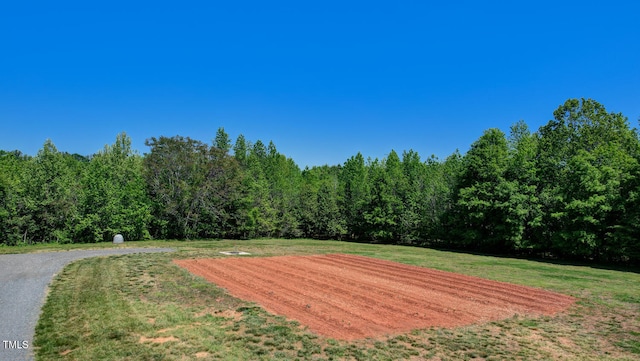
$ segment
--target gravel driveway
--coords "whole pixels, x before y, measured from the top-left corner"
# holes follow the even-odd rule
[[[45,300],[45,292],[54,275],[61,271],[65,265],[78,259],[99,256],[119,255],[135,253],[173,252],[173,249],[163,248],[118,248],[116,249],[92,250],[77,250],[57,252],[0,255],[0,361],[27,360],[33,360],[33,340],[36,324],[43,304]]]

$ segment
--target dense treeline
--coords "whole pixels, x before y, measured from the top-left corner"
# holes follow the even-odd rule
[[[464,156],[456,152],[442,161],[433,157],[423,160],[414,150],[399,154],[392,150],[384,159],[366,159],[360,152],[339,165],[300,169],[293,160],[278,152],[272,141],[267,145],[258,139],[254,144],[240,135],[233,143],[221,127],[210,144],[179,136],[147,139],[149,153],[141,156],[132,150],[130,139],[122,132],[114,142],[90,158],[61,152],[48,140],[35,157],[26,156],[17,151],[0,151],[0,243],[10,245],[39,242],[109,242],[117,232],[129,240],[155,238],[187,239],[207,238],[305,237],[443,247],[492,252],[548,255],[557,257],[630,262],[640,261],[640,140],[623,114],[608,113],[602,105],[590,99],[571,99],[554,111],[554,119],[533,133],[522,120],[512,126],[509,136],[497,129],[487,129]]]

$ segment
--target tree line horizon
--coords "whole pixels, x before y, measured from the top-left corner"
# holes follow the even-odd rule
[[[131,139],[124,133],[117,134],[115,143],[89,157],[60,152],[49,139],[34,157],[0,149],[0,245],[55,242],[62,243],[108,242],[119,232],[128,240],[159,239],[245,239],[266,237],[332,239],[446,248],[505,254],[523,254],[568,259],[632,263],[640,261],[640,137],[622,113],[610,113],[594,99],[569,99],[554,111],[554,118],[533,133],[524,121],[515,122],[508,135],[496,128],[487,129],[463,156],[457,151],[441,161],[433,155],[423,161],[416,151],[391,152],[384,158],[367,159],[359,152],[341,164],[300,168],[293,160],[278,152],[274,142],[248,141],[241,133],[233,143],[222,127],[210,144],[182,136],[149,138],[145,143],[151,150],[142,155],[131,149]]]

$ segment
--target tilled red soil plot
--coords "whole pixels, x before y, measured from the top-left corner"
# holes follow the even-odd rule
[[[551,315],[568,307],[575,301],[572,297],[537,289],[360,256],[340,254],[305,256],[286,256],[262,258],[239,258],[174,260],[175,263],[229,291],[233,296],[258,303],[268,311],[297,321],[319,334],[336,339],[350,340],[369,337],[377,337],[431,327],[453,327],[507,318],[517,314]]]

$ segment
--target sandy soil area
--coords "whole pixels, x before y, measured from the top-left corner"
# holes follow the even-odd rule
[[[454,327],[507,318],[516,315],[550,315],[568,308],[575,300],[571,297],[543,290],[526,287],[355,255],[332,254],[307,256],[285,256],[261,258],[235,258],[174,260],[176,264],[220,286],[236,297],[258,303],[268,311],[298,321],[314,332],[335,339],[350,340],[371,337],[375,338],[422,328],[437,327]]]

